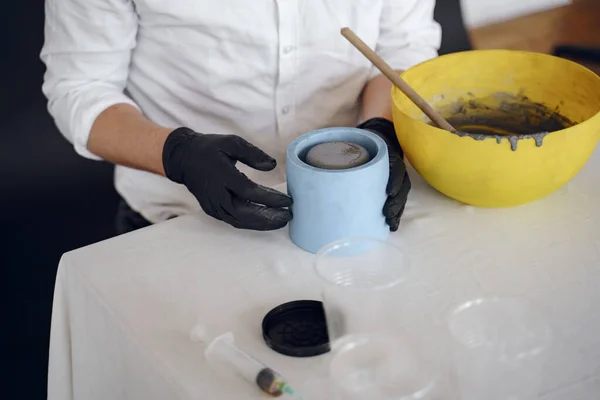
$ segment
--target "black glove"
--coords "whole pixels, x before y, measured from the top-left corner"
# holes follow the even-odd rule
[[[385,141],[388,147],[390,171],[390,175],[387,187],[388,198],[384,206],[383,213],[389,226],[391,231],[397,231],[407,200],[408,194],[411,188],[411,183],[403,160],[404,154],[397,140],[393,123],[387,119],[381,118],[373,118],[358,125],[358,128],[368,130],[378,135]]]
[[[284,227],[292,218],[291,212],[287,209],[292,203],[292,199],[287,195],[272,189],[254,183],[235,167],[237,160],[259,171],[270,171],[276,167],[276,161],[259,149],[238,136],[197,133],[187,128],[179,128],[172,132],[167,138],[163,148],[162,160],[166,175],[170,180],[185,185],[196,198],[206,214],[223,221],[237,228],[267,231]]]

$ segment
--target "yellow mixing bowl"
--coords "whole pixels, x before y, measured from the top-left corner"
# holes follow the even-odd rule
[[[429,119],[396,87],[392,91],[394,124],[399,141],[409,161],[426,181],[439,191],[461,202],[481,207],[503,207],[519,205],[542,198],[560,188],[578,173],[592,154],[600,137],[600,78],[589,70],[573,62],[548,55],[526,52],[502,50],[478,50],[447,55],[419,64],[401,75],[412,87],[446,118],[452,119],[458,115],[472,117],[482,110],[505,109],[518,114],[533,103],[540,104],[572,122],[572,126],[542,135],[518,137],[498,129],[499,136],[472,137],[450,132],[428,125]],[[543,126],[546,116],[537,114],[529,116],[522,114],[523,120],[533,121]],[[474,101],[478,107],[464,107]]]

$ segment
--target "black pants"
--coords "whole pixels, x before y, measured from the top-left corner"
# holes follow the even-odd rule
[[[117,234],[119,235],[133,231],[152,225],[152,223],[144,218],[143,216],[135,211],[122,199],[121,199],[118,206],[115,223]]]

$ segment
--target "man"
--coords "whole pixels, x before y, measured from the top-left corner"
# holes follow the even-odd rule
[[[288,209],[293,199],[268,187],[284,182],[285,148],[292,139],[310,130],[331,126],[356,126],[370,130],[384,138],[389,144],[391,172],[388,200],[383,210],[392,231],[396,230],[411,186],[391,122],[390,83],[339,34],[340,24],[350,27],[398,71],[436,56],[441,37],[439,25],[433,21],[434,0],[46,0],[45,42],[41,56],[47,67],[43,89],[58,128],[82,156],[93,159],[103,159],[116,164],[115,187],[123,199],[117,218],[120,234],[202,208],[207,214],[241,229],[268,230],[283,228],[292,217]]]

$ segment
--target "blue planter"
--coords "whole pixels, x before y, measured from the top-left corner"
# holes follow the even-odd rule
[[[294,202],[292,207],[293,217],[289,227],[291,240],[299,247],[309,252],[314,253],[327,244],[347,237],[367,237],[386,239],[390,233],[382,211],[387,197],[386,190],[389,174],[389,163],[387,147],[382,139],[369,131],[353,128],[327,128],[306,133],[291,142],[287,149],[287,189]],[[354,143],[365,147],[371,155],[371,160],[366,164],[353,168],[341,170],[330,170],[313,167],[303,162],[309,149],[318,144],[332,141],[342,141]]]

